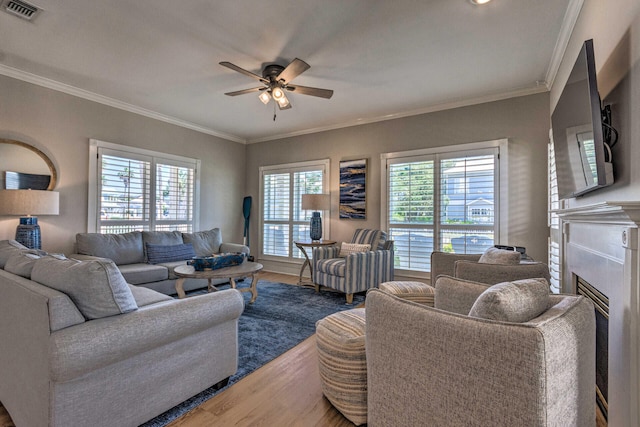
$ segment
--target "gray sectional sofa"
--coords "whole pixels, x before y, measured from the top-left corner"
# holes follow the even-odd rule
[[[185,264],[191,255],[204,256],[221,253],[249,253],[249,248],[245,245],[223,242],[219,227],[210,230],[191,233],[182,233],[178,231],[132,232],[119,234],[80,233],[76,235],[76,253],[71,255],[72,258],[83,259],[107,258],[113,260],[129,284],[150,288],[168,295],[176,294],[175,285],[176,276],[172,273],[175,267]],[[185,291],[206,287],[208,280],[186,279],[184,287]],[[193,252],[189,253],[189,247],[193,247]],[[219,279],[218,284],[225,281]]]
[[[180,300],[146,288],[127,284],[112,261],[101,259],[81,261],[29,251],[14,241],[0,241],[0,400],[17,426],[137,426],[213,385],[222,385],[238,368],[238,320],[244,308],[243,298],[237,290],[231,289]]]

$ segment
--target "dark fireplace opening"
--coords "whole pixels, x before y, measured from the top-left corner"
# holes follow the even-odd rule
[[[607,401],[608,395],[608,336],[609,330],[608,326],[609,320],[609,299],[603,294],[590,284],[577,275],[577,293],[588,298],[594,303],[596,322],[596,402],[606,420],[608,417],[608,405]]]

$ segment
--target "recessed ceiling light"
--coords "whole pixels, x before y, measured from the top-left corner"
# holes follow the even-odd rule
[[[471,3],[475,5],[482,5],[487,3],[492,0],[470,0]]]

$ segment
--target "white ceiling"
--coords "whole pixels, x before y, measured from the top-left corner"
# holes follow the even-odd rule
[[[222,1],[200,0],[127,0],[97,1],[73,0],[26,0],[44,9],[31,23],[0,11],[0,73],[239,142],[254,142],[414,114],[547,90],[556,72],[582,0],[495,0],[484,6],[475,6],[467,0],[244,0]],[[223,93],[258,86],[257,81],[217,64],[226,60],[259,75],[266,63],[287,64],[297,56],[312,66],[293,83],[335,90],[331,100],[289,93],[293,109],[277,112],[277,120],[273,122],[273,103],[264,106],[253,93],[230,98]]]

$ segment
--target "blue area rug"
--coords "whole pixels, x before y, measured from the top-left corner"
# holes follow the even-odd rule
[[[258,368],[284,353],[315,333],[315,322],[332,313],[353,308],[365,301],[364,293],[355,294],[353,303],[347,305],[344,294],[328,291],[317,293],[313,288],[290,285],[260,280],[258,284],[258,296],[254,304],[249,304],[250,293],[243,293],[245,300],[245,309],[239,320],[239,357],[237,373],[231,377],[228,386],[218,391],[212,387],[202,392],[144,424],[143,427],[157,427],[164,426],[196,407]],[[218,289],[227,289],[229,285],[220,285]],[[244,287],[249,284],[240,282],[239,287]]]

